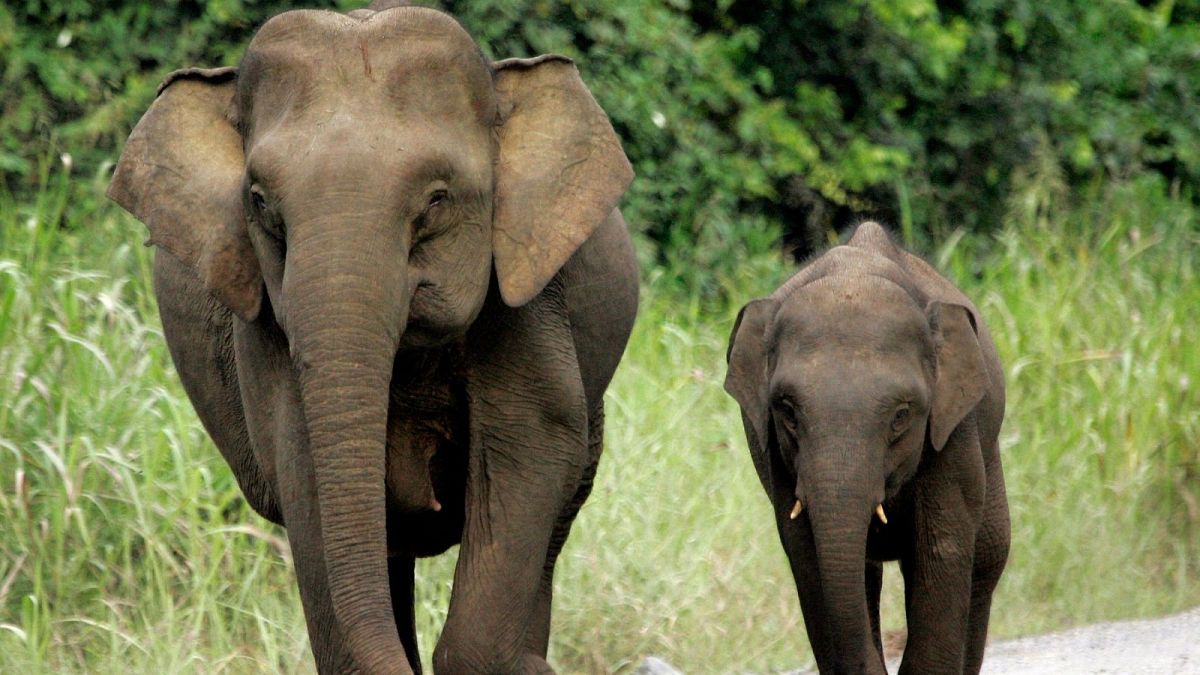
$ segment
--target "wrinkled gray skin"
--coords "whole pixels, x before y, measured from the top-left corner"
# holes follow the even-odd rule
[[[300,10],[279,15],[260,28],[239,67],[175,72],[132,134],[110,185],[110,196],[146,223],[156,246],[155,283],[166,338],[186,391],[255,511],[287,527],[313,650],[320,672],[406,673],[420,670],[413,619],[413,562],[461,543],[449,613],[432,662],[442,672],[546,672],[553,566],[575,516],[588,494],[601,451],[603,393],[624,350],[637,305],[636,267],[628,234],[616,204],[633,175],[617,138],[570,61],[559,56],[489,63],[455,20],[431,9],[377,6],[345,15]]]
[[[992,594],[1007,559],[1010,524],[997,440],[1004,410],[1003,372],[989,333],[971,302],[924,261],[898,248],[877,223],[863,223],[849,242],[815,259],[768,298],[753,301],[741,310],[731,338],[726,388],[740,404],[753,461],[776,513],[776,523],[795,580],[810,642],[821,673],[885,673],[879,624],[879,599],[883,561],[898,560],[904,577],[908,638],[900,673],[977,673],[981,666]],[[884,508],[886,526],[874,513],[878,504]]]

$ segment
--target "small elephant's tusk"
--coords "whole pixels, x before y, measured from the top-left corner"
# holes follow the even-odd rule
[[[882,524],[887,525],[888,521],[885,512],[881,503],[875,507],[875,513],[878,517]]]
[[[793,520],[797,518],[800,513],[802,512],[803,506],[800,500],[797,499],[788,517]]]

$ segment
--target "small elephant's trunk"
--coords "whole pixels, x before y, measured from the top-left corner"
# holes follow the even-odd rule
[[[877,658],[868,614],[865,581],[865,544],[869,513],[864,510],[859,524],[839,515],[831,517],[824,516],[816,498],[809,514],[817,550],[817,559],[826,623],[824,631],[834,639],[837,662],[834,672],[841,673],[875,672]]]
[[[807,482],[803,510],[809,519],[815,544],[823,613],[821,617],[805,618],[823,622],[823,631],[832,641],[834,664],[819,663],[822,672],[845,673],[885,673],[884,665],[875,645],[868,610],[865,581],[867,536],[873,513],[873,503],[867,469],[850,460],[856,453],[829,452],[826,457],[844,456],[847,460],[838,468],[823,467]]]
[[[395,261],[376,260],[372,251],[344,252],[327,239],[338,231],[335,227],[317,228],[325,242],[309,242],[290,251],[284,282],[286,297],[292,298],[287,314],[287,326],[298,373],[316,485],[326,577],[337,625],[358,668],[369,673],[410,673],[409,662],[399,638],[390,599],[386,552],[385,449],[390,380],[399,340],[406,323],[409,303],[404,268]]]

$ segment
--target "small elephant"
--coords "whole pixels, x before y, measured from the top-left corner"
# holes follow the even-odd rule
[[[108,195],[146,224],[156,249],[154,275],[165,338],[188,396],[256,512],[287,529],[314,655],[320,672],[408,673],[421,671],[413,618],[414,557],[436,555],[461,542],[449,611],[432,663],[443,672],[551,672],[546,659],[554,564],[595,476],[603,435],[602,396],[621,357],[637,310],[637,265],[618,203],[633,174],[614,129],[568,58],[552,55],[490,63],[456,20],[438,11],[386,2],[353,12],[290,11],[271,18],[258,30],[238,68],[185,69],[171,74],[130,136],[113,176]]]
[[[738,401],[753,462],[775,511],[777,527],[796,585],[809,639],[821,673],[885,673],[878,615],[883,561],[898,560],[904,577],[908,639],[900,673],[977,673],[981,667],[992,594],[1007,560],[1011,528],[997,441],[1005,406],[1002,368],[989,333],[973,304],[925,261],[899,248],[882,227],[870,221],[859,226],[847,245],[835,247],[809,263],[769,297],[750,302],[741,310],[730,339],[725,389]]]

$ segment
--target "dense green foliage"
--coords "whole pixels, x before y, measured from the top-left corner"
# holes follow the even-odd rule
[[[629,222],[646,237],[643,251],[694,287],[710,293],[740,264],[741,253],[770,250],[785,229],[788,245],[803,253],[830,230],[865,214],[874,214],[912,231],[995,228],[1012,194],[1029,183],[1031,172],[1057,171],[1066,187],[1154,172],[1186,196],[1200,195],[1200,114],[1195,83],[1200,82],[1200,5],[1194,0],[1137,3],[1130,0],[1010,0],[777,0],[746,2],[447,0],[440,5],[458,16],[489,54],[499,58],[557,51],[577,58],[588,82],[613,119],[640,176],[625,203]],[[216,0],[151,3],[92,3],[81,0],[20,0],[0,6],[0,167],[11,189],[27,188],[46,176],[44,164],[66,151],[84,175],[104,174],[161,77],[176,66],[233,64],[258,23],[291,4],[274,0]],[[301,3],[345,9],[366,4],[361,0]]]
[[[141,225],[95,197],[75,207],[80,219],[58,229],[70,187],[56,175],[52,188],[20,204],[0,199],[0,673],[309,672],[312,664],[283,532],[254,515],[196,419],[170,364],[149,288],[150,250],[137,245]],[[1191,329],[1200,321],[1200,245],[1195,207],[1167,195],[1159,179],[1111,185],[1071,208],[1018,208],[996,234],[951,236],[929,253],[975,299],[996,337],[1010,387],[1002,447],[1013,517],[1012,557],[995,601],[994,635],[1004,637],[1101,619],[1162,613],[1200,603],[1200,358]],[[689,672],[776,672],[801,666],[806,659],[800,612],[769,508],[749,460],[736,405],[722,390],[725,344],[737,304],[715,306],[652,273],[630,347],[607,398],[608,444],[592,497],[582,511],[560,562],[551,661],[563,672],[626,672],[642,655],[658,653]],[[444,618],[454,559],[453,554],[421,563],[418,602],[423,651],[429,657]],[[732,297],[756,297],[774,287],[790,270],[775,256],[742,267],[728,282]],[[887,568],[884,627],[904,625],[897,571]]]
[[[701,25],[755,29],[756,47],[738,58],[739,72],[762,83],[758,89],[779,99],[783,117],[795,121],[787,133],[795,147],[816,146],[819,159],[777,168],[772,177],[798,175],[825,200],[856,210],[882,210],[893,223],[903,219],[993,228],[1012,185],[1022,181],[1039,146],[1046,144],[1073,184],[1097,177],[1126,177],[1149,168],[1193,191],[1200,185],[1200,118],[1195,84],[1200,78],[1200,4],[1181,2],[1140,3],[1115,1],[879,0],[771,0],[763,3],[729,3],[728,10],[704,15]],[[803,153],[778,153],[789,145],[773,137],[767,157],[791,162]]]

